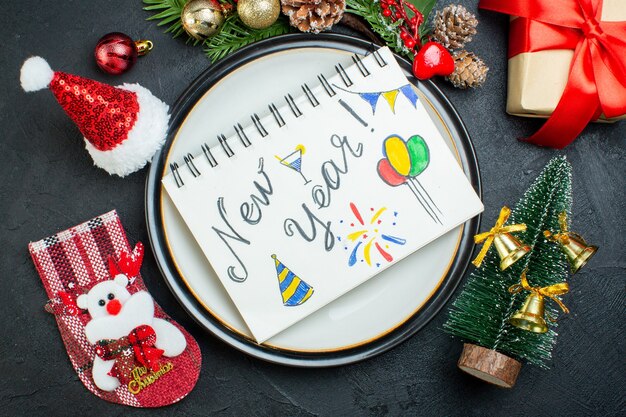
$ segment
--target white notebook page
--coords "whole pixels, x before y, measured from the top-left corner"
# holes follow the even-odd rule
[[[315,80],[306,80],[319,104],[315,108],[304,94],[295,99],[301,114],[298,118],[287,105],[278,109],[285,123],[281,128],[272,113],[261,119],[260,124],[268,134],[263,138],[254,124],[243,129],[252,145],[245,147],[236,134],[226,140],[230,149],[217,146],[210,151],[218,164],[214,168],[200,151],[194,149],[194,165],[201,174],[195,179],[183,162],[179,170],[185,185],[179,187],[172,173],[162,179],[165,188],[259,344],[288,327],[482,211],[483,206],[389,50],[383,47],[379,52],[386,65],[381,67],[373,54],[361,59],[369,74],[366,78],[355,65],[346,69],[348,85],[330,68],[326,75],[333,97]]]

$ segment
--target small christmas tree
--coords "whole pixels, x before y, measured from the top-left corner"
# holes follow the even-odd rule
[[[557,245],[547,240],[543,233],[544,230],[559,230],[558,216],[563,212],[570,213],[572,201],[571,192],[571,166],[563,156],[552,159],[513,209],[508,224],[524,223],[527,227],[525,231],[516,233],[517,237],[532,248],[530,252],[504,271],[499,268],[500,260],[494,248],[489,251],[481,266],[472,273],[461,293],[451,306],[448,319],[444,326],[445,331],[464,340],[490,350],[481,349],[483,353],[488,352],[497,360],[507,360],[506,355],[546,368],[556,339],[555,324],[544,334],[526,331],[510,325],[509,318],[522,306],[527,294],[510,294],[509,289],[512,285],[519,284],[521,275],[525,271],[532,286],[545,286],[566,281],[568,274],[568,266],[566,257]],[[514,359],[516,369],[511,383],[500,383],[499,379],[482,378],[503,386],[512,386],[521,365]],[[556,317],[559,311],[548,302],[545,309],[550,316]]]

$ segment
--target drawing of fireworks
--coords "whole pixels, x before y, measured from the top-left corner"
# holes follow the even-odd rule
[[[398,213],[393,211],[391,220],[386,221],[390,213],[385,206],[378,209],[370,208],[371,216],[366,223],[361,213],[354,203],[350,203],[350,209],[356,221],[350,222],[350,227],[352,231],[345,236],[344,245],[344,249],[348,250],[351,245],[351,249],[347,264],[352,267],[359,261],[365,263],[369,266],[373,266],[380,267],[382,260],[390,263],[394,260],[390,250],[393,245],[405,245],[406,239],[383,233],[384,229],[395,227]],[[375,260],[382,258],[381,263]],[[338,240],[343,240],[339,236]],[[339,222],[343,223],[343,219]]]

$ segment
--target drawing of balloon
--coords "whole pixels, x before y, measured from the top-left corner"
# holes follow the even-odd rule
[[[427,169],[430,161],[430,155],[428,146],[424,139],[419,135],[413,135],[406,141],[397,135],[391,135],[386,138],[383,143],[383,153],[384,157],[377,163],[377,171],[382,180],[389,185],[395,187],[406,184],[427,213],[435,222],[442,223],[436,212],[442,213],[432,199],[417,177]]]
[[[383,142],[383,153],[395,171],[402,176],[406,176],[409,174],[411,167],[411,161],[407,145],[404,140],[397,136],[390,136]]]
[[[406,146],[410,157],[411,164],[411,168],[409,172],[409,177],[415,177],[422,173],[428,166],[430,161],[429,149],[426,143],[422,137],[418,135],[415,135],[408,139]]]
[[[377,169],[380,177],[389,185],[394,186],[398,186],[403,184],[407,181],[406,177],[402,176],[396,172],[387,159],[381,159],[378,163]]]

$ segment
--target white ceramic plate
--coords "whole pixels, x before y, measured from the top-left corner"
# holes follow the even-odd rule
[[[306,366],[321,366],[352,362],[388,349],[419,329],[441,308],[462,276],[471,255],[471,244],[467,243],[479,225],[477,218],[452,231],[261,345],[256,344],[239,313],[166,193],[160,186],[160,179],[167,173],[171,162],[177,162],[184,170],[183,156],[189,153],[198,154],[202,143],[217,145],[217,135],[234,133],[233,123],[248,123],[251,113],[266,114],[269,102],[280,103],[286,93],[299,94],[303,83],[314,84],[320,72],[329,75],[338,61],[345,67],[351,65],[353,52],[365,53],[370,44],[340,35],[290,36],[274,38],[237,53],[201,75],[183,95],[173,110],[171,133],[167,144],[153,162],[147,183],[146,198],[147,217],[153,249],[166,280],[181,303],[205,327],[230,344],[253,355],[276,362]],[[442,134],[478,192],[480,188],[477,165],[467,133],[454,110],[433,83],[418,83],[414,80],[421,100],[425,103]]]

